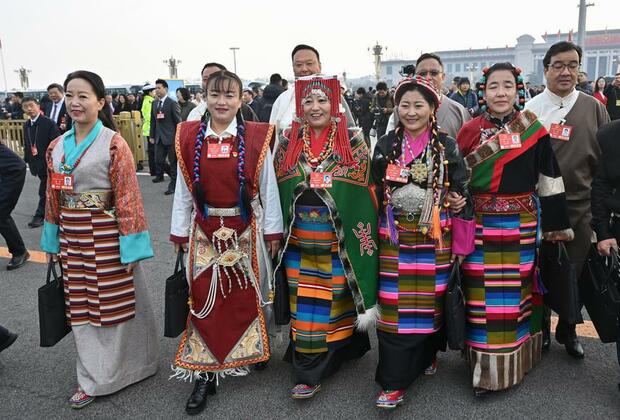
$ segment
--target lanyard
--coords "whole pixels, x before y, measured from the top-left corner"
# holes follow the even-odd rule
[[[29,126],[27,131],[28,135],[28,140],[29,144],[31,147],[34,146],[36,147],[36,141],[38,137],[38,132],[39,128],[38,124],[35,129],[35,133],[34,142],[32,140],[31,132],[32,126],[32,122]]]
[[[72,128],[68,135],[64,138],[63,143],[65,153],[62,156],[60,168],[61,172],[65,174],[71,174],[79,164],[86,153],[92,145],[103,127],[101,120],[98,120],[95,125],[80,144],[81,145],[75,145],[75,127]],[[69,148],[68,158],[66,158],[67,153],[66,152]]]

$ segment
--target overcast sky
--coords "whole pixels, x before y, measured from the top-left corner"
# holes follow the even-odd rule
[[[1,0],[0,5],[0,33],[9,90],[19,87],[19,79],[14,70],[22,66],[30,70],[30,88],[43,88],[52,82],[62,82],[70,71],[81,69],[92,70],[101,75],[107,85],[141,83],[169,75],[163,60],[173,55],[181,61],[178,77],[197,80],[203,63],[216,60],[233,70],[233,55],[229,47],[237,47],[237,71],[245,79],[266,77],[275,72],[291,78],[290,50],[298,43],[308,43],[319,49],[324,73],[341,74],[344,70],[351,78],[373,73],[372,55],[366,50],[377,42],[388,47],[385,58],[415,58],[423,51],[513,46],[518,36],[529,33],[540,43],[542,34],[573,30],[577,33],[579,0],[463,1],[377,1],[378,6],[352,7],[353,2],[314,0],[307,2],[261,0],[257,1],[153,0],[23,0],[15,1]],[[620,28],[620,0],[595,0],[596,5],[587,9],[587,25],[590,30]],[[0,78],[0,89],[4,90],[4,80]],[[435,7],[424,11],[424,6]]]

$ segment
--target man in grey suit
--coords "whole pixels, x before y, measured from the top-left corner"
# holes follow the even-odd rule
[[[153,103],[151,113],[151,122],[150,137],[154,139],[155,149],[155,154],[156,176],[153,180],[154,183],[163,182],[165,172],[170,176],[170,183],[164,195],[169,195],[174,194],[177,172],[177,160],[174,143],[177,124],[181,122],[181,117],[179,104],[168,96],[168,85],[166,81],[159,78],[156,82],[156,87],[155,91],[157,98]],[[168,162],[165,161],[167,156]]]

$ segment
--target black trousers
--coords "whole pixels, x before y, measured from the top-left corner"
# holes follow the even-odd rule
[[[177,170],[177,159],[174,144],[165,145],[160,142],[155,144],[156,175],[161,177],[165,173],[169,175],[171,179],[170,181],[169,188],[175,189]],[[165,161],[167,157],[168,162]]]
[[[44,218],[45,214],[46,193],[47,181],[47,172],[43,170],[43,174],[39,174],[37,175],[40,181],[38,193],[39,199],[38,205],[34,216]]]
[[[154,176],[157,175],[156,167],[155,152],[155,144],[150,142],[149,140],[146,141],[147,145],[148,162],[150,175]]]
[[[23,255],[26,251],[25,245],[17,227],[11,216],[11,214],[17,203],[25,181],[26,169],[24,164],[23,170],[14,171],[12,176],[2,180],[0,187],[1,192],[0,196],[8,198],[0,202],[0,234],[6,241],[9,252],[14,256]],[[8,164],[3,161],[2,164]]]

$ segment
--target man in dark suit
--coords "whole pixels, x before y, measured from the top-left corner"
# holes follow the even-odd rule
[[[159,78],[156,82],[156,95],[157,99],[153,102],[151,113],[151,128],[150,137],[154,139],[155,149],[156,176],[153,180],[155,183],[164,181],[164,172],[170,176],[170,183],[164,195],[170,195],[174,193],[177,173],[177,160],[174,143],[177,125],[181,120],[180,108],[179,104],[168,96],[168,85],[166,81]],[[166,156],[168,159],[168,164],[166,161]]]
[[[0,141],[0,235],[4,237],[12,257],[7,266],[7,270],[14,270],[24,265],[30,256],[26,249],[22,238],[11,216],[11,213],[16,205],[24,185],[26,172],[26,164],[22,159],[2,143]]]
[[[55,123],[49,118],[42,115],[38,101],[32,97],[26,97],[22,102],[23,111],[29,119],[23,124],[24,138],[24,158],[29,167],[30,171],[33,176],[37,176],[40,180],[39,191],[39,202],[35,213],[31,221],[27,226],[34,228],[42,226],[44,218],[45,212],[46,189],[47,183],[47,170],[45,157],[47,148],[52,141],[60,135],[60,131]]]
[[[51,119],[58,127],[61,133],[63,133],[71,128],[72,121],[66,109],[64,93],[64,89],[60,84],[54,83],[49,85],[47,89],[48,95],[51,101],[45,109],[45,116]]]

